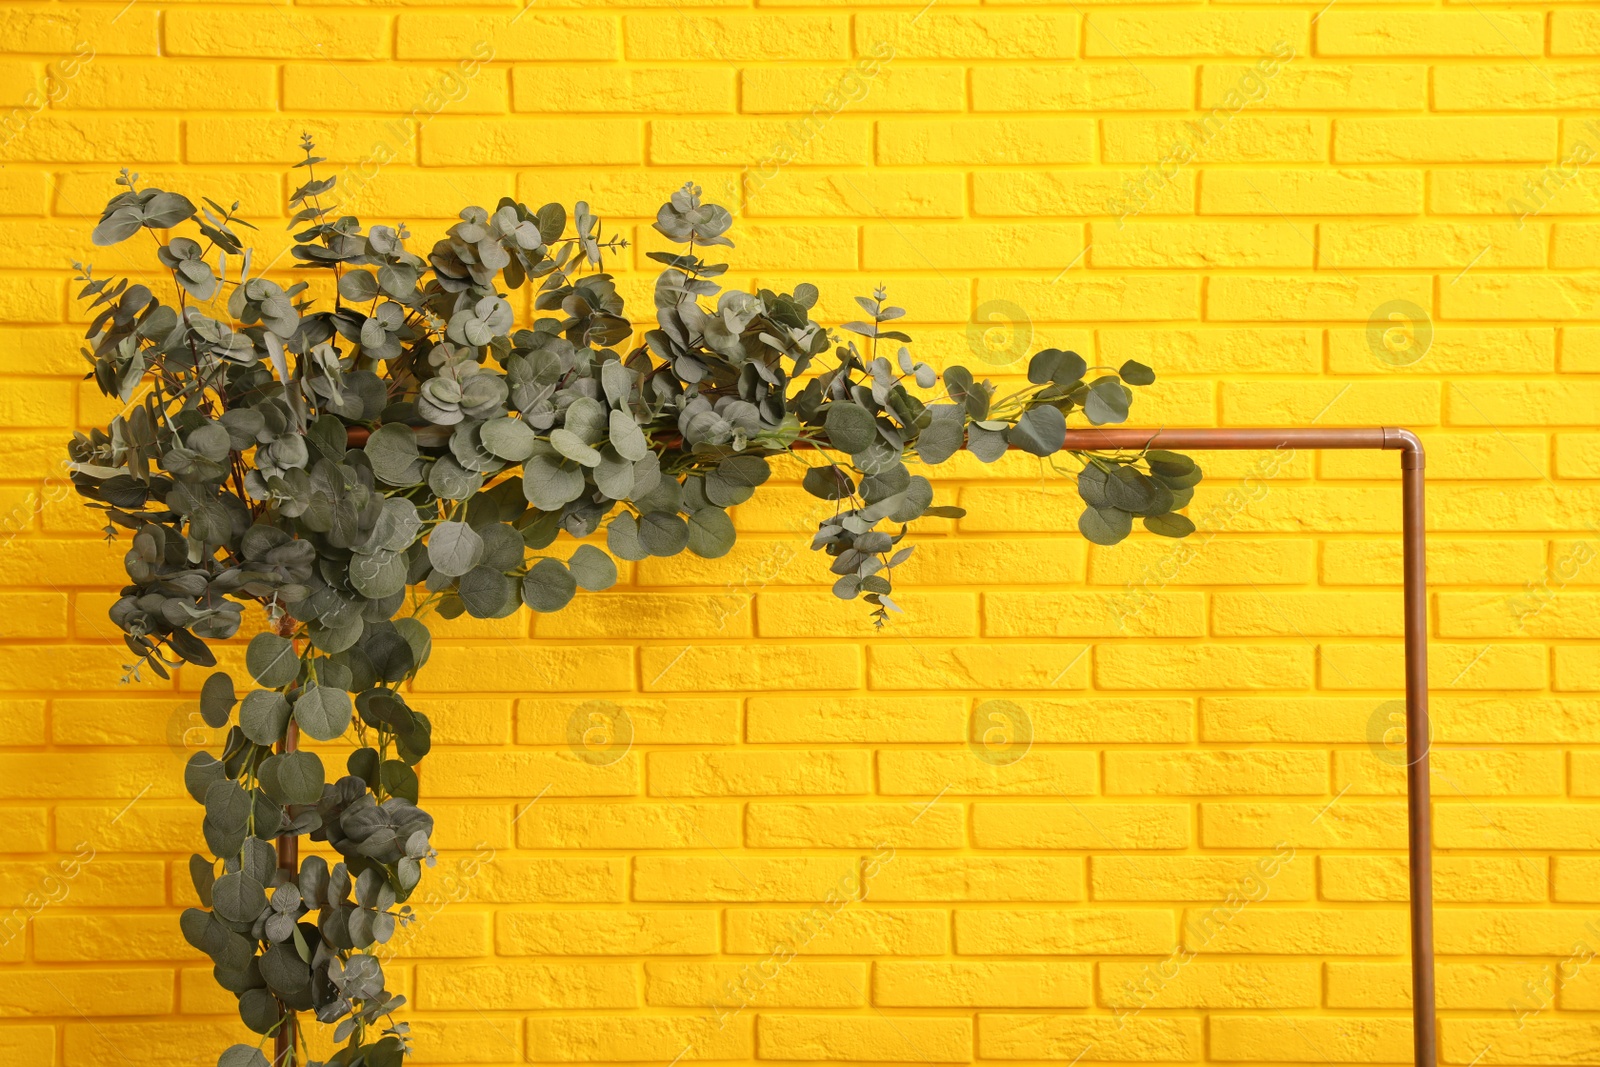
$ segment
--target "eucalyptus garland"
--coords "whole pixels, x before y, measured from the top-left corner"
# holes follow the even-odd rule
[[[239,208],[143,186],[125,169],[92,237],[101,246],[147,235],[172,285],[99,277],[75,263],[93,316],[84,353],[100,391],[123,402],[123,414],[69,445],[74,487],[107,517],[107,537],[131,531],[126,587],[110,612],[135,658],[127,677],[216,662],[208,642],[234,637],[249,603],[263,606],[269,626],[248,642],[245,679],[211,673],[199,699],[206,723],[227,732],[221,751],[195,753],[185,768],[186,789],[203,806],[206,849],[188,864],[202,906],[182,914],[183,936],[206,955],[259,1043],[223,1050],[218,1067],[266,1067],[269,1037],[279,1066],[313,1067],[302,1015],[333,1026],[331,1065],[397,1067],[410,1045],[375,949],[415,916],[406,903],[434,858],[432,817],[419,807],[418,766],[430,750],[431,722],[400,690],[430,657],[426,614],[502,618],[521,608],[557,612],[581,589],[604,590],[618,579],[615,559],[727,554],[736,538],[729,511],[769,479],[771,457],[790,454],[805,463],[804,489],[833,505],[811,542],[830,557],[836,595],[864,601],[880,627],[896,610],[890,575],[908,556],[907,523],[924,516],[961,517],[906,460],[935,465],[964,450],[989,463],[1010,449],[1053,458],[1075,412],[1094,425],[1122,422],[1152,370],[1134,361],[1095,374],[1077,354],[1048,348],[1030,358],[1026,385],[1004,395],[959,365],[937,372],[913,356],[884,290],[857,299],[863,316],[832,331],[812,319],[818,289],[724,291],[708,252],[730,246],[731,214],[688,184],[660,208],[654,227],[683,250],[657,254],[654,323],[639,343],[603,257],[624,247],[584,205],[468,207],[425,256],[411,251],[404,226],[370,226],[322,204],[335,188],[306,137],[303,182],[292,197],[293,260],[311,279],[281,283],[251,254]],[[1107,545],[1126,537],[1136,516],[1154,533],[1182,537],[1194,528],[1181,514],[1202,472],[1174,452],[1072,452],[1086,538]],[[299,739],[357,745],[338,774]],[[532,285],[537,318],[519,329],[506,293]],[[339,860],[295,856],[299,836],[326,843]]]

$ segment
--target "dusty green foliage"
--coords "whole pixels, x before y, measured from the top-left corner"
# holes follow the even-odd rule
[[[204,907],[184,913],[184,935],[214,959],[217,980],[237,995],[244,1023],[268,1036],[304,1011],[335,1027],[341,1067],[398,1065],[408,1044],[373,948],[412,916],[406,903],[432,858],[432,818],[418,807],[416,764],[428,753],[432,726],[399,692],[430,654],[424,615],[502,617],[524,605],[544,613],[617,581],[614,557],[726,554],[735,542],[728,509],[749,499],[770,476],[769,457],[791,453],[809,464],[804,487],[827,504],[812,544],[830,555],[836,595],[865,600],[880,626],[893,610],[891,571],[908,556],[907,524],[924,515],[959,517],[905,461],[939,464],[963,449],[990,463],[1011,447],[1045,458],[1060,452],[1068,417],[1079,412],[1093,425],[1124,421],[1135,388],[1154,379],[1138,362],[1096,375],[1076,353],[1048,349],[1031,357],[1027,387],[1004,396],[960,366],[939,375],[915,358],[882,289],[858,300],[864,316],[832,333],[810,317],[819,292],[804,283],[790,293],[722,291],[706,252],[730,246],[731,215],[687,185],[661,207],[655,227],[684,250],[656,254],[655,327],[637,345],[603,255],[622,246],[584,205],[469,207],[425,257],[408,250],[405,228],[362,225],[320,204],[333,189],[307,139],[292,251],[300,267],[333,272],[335,306],[315,310],[304,281],[284,286],[255,269],[236,208],[142,187],[126,170],[93,235],[104,246],[148,232],[178,291],[176,306],[130,280],[79,276],[95,314],[85,355],[100,389],[129,405],[110,425],[70,443],[76,488],[108,517],[108,537],[129,529],[128,585],[110,613],[136,657],[129,674],[216,662],[205,642],[235,635],[246,603],[260,603],[274,626],[249,642],[247,692],[219,671],[201,693],[206,722],[229,731],[221,753],[197,753],[185,771],[213,860],[196,854],[190,868]],[[1136,515],[1154,532],[1181,537],[1194,527],[1180,514],[1201,472],[1187,456],[1072,452],[1087,538],[1108,545],[1126,536]],[[297,872],[279,872],[272,841],[283,834],[330,842],[342,862],[308,858]],[[301,737],[357,742],[343,774],[331,775],[314,751],[281,751],[292,722]],[[518,329],[505,292],[532,285],[540,318]],[[222,1053],[222,1067],[262,1067],[261,1051],[241,1044]],[[609,555],[589,543],[556,552],[559,535],[583,539],[604,528]]]

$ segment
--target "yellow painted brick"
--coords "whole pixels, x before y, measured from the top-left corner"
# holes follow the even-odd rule
[[[1561,329],[1562,349],[1560,368],[1564,371],[1591,371],[1600,369],[1600,328],[1594,327],[1569,326]]]
[[[1305,584],[1311,580],[1315,547],[1301,540],[1219,539],[1175,544],[1130,541],[1109,550],[1094,551],[1089,577],[1094,584],[1123,585],[1122,596],[1134,598],[1132,604],[1143,604],[1145,597],[1170,585],[1218,585],[1239,584],[1246,581],[1256,586]]]
[[[1486,1046],[1492,1050],[1484,1061],[1492,1065],[1580,1061],[1591,1053],[1596,1037],[1594,1024],[1585,1019],[1537,1018],[1522,1020],[1509,1017],[1504,1020],[1464,1018],[1450,1023],[1441,1032],[1441,1055],[1451,1062],[1466,1063]]]
[[[1203,598],[1199,593],[1157,592],[1133,600],[1125,593],[1079,592],[1000,592],[984,594],[985,634],[992,637],[1202,636],[1205,631]]]
[[[1559,223],[1552,227],[1553,237],[1551,252],[1551,265],[1561,267],[1592,267],[1600,265],[1600,228],[1582,223]]]
[[[160,1067],[176,1058],[198,1061],[211,1058],[211,1054],[251,1035],[236,1018],[222,1022],[211,1020],[151,1021],[120,1024],[114,1035],[103,1025],[94,1021],[68,1023],[64,1028],[62,1064],[66,1067],[89,1067],[93,1064],[109,1062],[125,1063],[130,1067]],[[54,1042],[44,1046],[44,1058],[27,1062],[51,1064]]]
[[[874,632],[874,623],[859,601],[843,601],[829,592],[804,593],[762,592],[757,597],[758,631],[762,637],[803,637],[819,633],[866,636]],[[911,581],[899,578],[894,600],[904,611],[890,616],[881,636],[909,639],[925,637],[969,637],[978,634],[977,597],[970,593],[919,592]]]
[[[1426,68],[1419,65],[1309,63],[1296,61],[1283,67],[1267,82],[1259,99],[1252,94],[1251,106],[1269,110],[1325,111],[1424,110],[1426,102]],[[1257,83],[1264,81],[1251,65],[1209,64],[1202,66],[1200,84],[1200,108],[1226,106],[1227,93],[1252,87],[1251,75]]]
[[[957,910],[955,914],[955,951],[962,955],[1084,955],[1165,953],[1173,947],[1174,913],[1166,910],[1087,907],[1066,912],[1031,909]]]
[[[1600,902],[1600,882],[1596,878],[1600,873],[1600,865],[1595,858],[1583,856],[1560,856],[1553,859],[1553,872],[1549,884],[1551,899],[1563,902]]]
[[[1201,699],[1202,738],[1207,741],[1240,742],[1350,742],[1367,739],[1372,720],[1376,717],[1374,701],[1360,698],[1316,697],[1208,697]]]
[[[1336,163],[1395,162],[1410,163],[1545,161],[1554,157],[1558,148],[1555,119],[1537,118],[1463,117],[1435,117],[1423,118],[1338,119],[1334,124],[1333,159]]]
[[[827,225],[792,225],[745,227],[740,230],[740,257],[752,270],[852,270],[858,265],[858,238],[855,226]],[[679,250],[654,232],[641,230],[638,247],[641,253],[652,246],[660,250]]]
[[[1544,859],[1531,857],[1436,856],[1433,863],[1435,898],[1446,903],[1487,902],[1542,902],[1549,897],[1549,882]],[[1324,856],[1319,859],[1321,896],[1336,901],[1404,901],[1409,899],[1409,862],[1405,856]]]
[[[1075,216],[1103,214],[1114,210],[1117,199],[1126,195],[1129,185],[1142,177],[1137,172],[1121,170],[1032,170],[1005,172],[979,172],[972,175],[974,210],[980,216]],[[1143,215],[1187,214],[1194,204],[1196,181],[1194,173],[1183,171],[1161,184],[1141,206]]]
[[[1543,18],[1536,12],[1504,12],[1335,11],[1317,20],[1317,48],[1320,55],[1343,56],[1470,56],[1493,55],[1524,56],[1543,52]]]
[[[1453,743],[1589,743],[1589,739],[1600,735],[1600,701],[1584,699],[1533,697],[1464,697],[1436,694],[1432,702],[1435,713],[1435,734],[1438,741]]]
[[[256,58],[298,59],[310,52],[325,60],[380,59],[389,55],[388,19],[377,13],[340,13],[285,9],[270,13],[234,10],[179,9],[166,12],[163,54],[178,56],[248,56]],[[118,35],[126,24],[118,18]]]
[[[72,968],[36,972],[31,974],[8,971],[0,979],[0,1017],[13,1018],[71,1015],[75,1012],[123,1016],[161,1016],[170,1014],[175,1006],[173,972],[170,968],[110,969],[90,969]],[[49,1063],[48,1055],[43,1059],[17,1059],[12,1062]]]
[[[532,699],[517,701],[517,740],[519,744],[568,745],[574,728],[587,729],[600,724],[618,732],[619,712],[626,715],[633,744],[728,744],[738,740],[738,702],[732,698],[649,699],[636,696],[598,701],[582,697],[558,699]]]
[[[1085,38],[1085,54],[1089,56],[1248,56],[1257,58],[1275,54],[1286,59],[1280,41],[1302,52],[1309,42],[1309,22],[1302,14],[1231,11],[1210,13],[1184,12],[1093,13],[1087,16],[1088,28]]]
[[[463,13],[400,13],[396,26],[396,55],[401,59],[461,60],[484,56],[486,43],[494,60],[556,60],[570,62],[582,60],[609,60],[619,58],[619,28],[617,20],[607,15],[542,13],[523,8],[511,14]]]
[[[753,216],[793,216],[923,218],[954,218],[962,215],[963,177],[955,172],[921,172],[909,173],[866,170],[819,173],[787,167],[761,188],[759,197],[753,197],[747,213]]]
[[[551,796],[631,796],[639,791],[640,759],[628,753],[610,765],[596,764],[572,752],[475,752],[456,749],[432,753],[428,765],[430,788],[447,797],[501,796],[529,800],[547,785]]]
[[[626,58],[633,60],[679,60],[686,56],[699,56],[718,62],[845,58],[849,50],[848,18],[835,14],[782,15],[767,12],[763,14],[632,14],[623,19]]]
[[[462,881],[470,880],[470,899],[487,903],[568,902],[601,902],[622,903],[626,898],[624,864],[622,860],[556,857],[530,857],[498,854],[486,861],[475,852],[471,858],[480,861],[474,866],[457,865]]]
[[[59,320],[62,294],[60,286],[55,279],[18,277],[8,277],[6,287],[0,291],[0,323],[34,323],[53,322]],[[60,407],[71,404],[71,389],[62,387],[64,383],[39,384],[46,397],[42,400],[35,398],[8,397],[3,409],[27,413],[21,415],[22,422],[9,425],[35,425],[29,420],[40,418],[40,413],[55,408],[47,417],[56,424],[65,424]]]
[[[969,795],[1093,795],[1097,780],[1094,757],[1087,753],[1029,749],[1010,764],[992,762],[973,751],[950,752],[882,751],[877,755],[879,791],[886,795],[930,796],[946,791],[952,796]]]
[[[1362,170],[1342,168],[1312,170],[1275,168],[1271,170],[1243,169],[1208,169],[1200,189],[1199,209],[1202,213],[1240,215],[1416,215],[1423,207],[1423,174],[1399,169]]]
[[[1148,690],[1174,686],[1205,689],[1298,688],[1310,686],[1313,667],[1312,649],[1299,645],[1238,645],[1210,644],[1202,646],[1188,645],[1136,646],[1102,645],[1095,655],[1095,684],[1100,688]]]
[[[868,269],[920,269],[1019,268],[1056,270],[1078,258],[1084,248],[1084,234],[1081,225],[1038,223],[1016,224],[995,223],[979,229],[959,224],[919,224],[911,227],[894,224],[868,224],[863,231],[863,265]]]
[[[312,133],[318,152],[336,166],[364,160],[415,162],[415,137],[409,128],[397,127],[392,119],[366,118],[318,117],[315,121],[248,116],[217,115],[186,118],[184,126],[184,160],[188,163],[262,164],[291,164],[303,158],[299,145],[301,131]],[[377,145],[387,145],[386,152],[373,152]]]
[[[701,911],[633,909],[627,910],[570,910],[529,912],[501,910],[496,915],[496,952],[510,955],[706,955],[716,951],[718,939],[714,914]]]
[[[1430,505],[1437,515],[1437,529],[1454,532],[1471,531],[1518,531],[1522,532],[1596,528],[1600,523],[1600,500],[1591,489],[1582,486],[1526,485],[1516,494],[1507,494],[1502,487],[1484,488],[1443,484],[1431,495],[1437,503]]]
[[[1600,607],[1600,594],[1567,590],[1549,578],[1545,566],[1530,572],[1522,590],[1498,593],[1440,593],[1438,603],[1439,635],[1451,637],[1489,637],[1583,638],[1600,636],[1600,622],[1594,612]]]
[[[346,70],[325,62],[285,64],[282,75],[285,108],[308,111],[335,97],[350,111],[424,115],[447,114],[503,114],[510,109],[510,94],[507,71],[491,69],[475,70],[470,76],[456,69],[411,66],[365,71],[353,85]]]
[[[1520,228],[1512,224],[1471,224],[1455,222],[1431,224],[1361,223],[1323,223],[1318,229],[1321,240],[1319,266],[1351,268],[1422,268],[1459,270],[1477,262],[1489,267],[1541,267],[1545,265],[1545,234],[1542,227],[1535,225]]]
[[[591,1015],[562,1017],[534,1016],[527,1020],[528,1057],[535,1060],[565,1062],[672,1059],[687,1045],[697,1048],[699,1057],[708,1060],[748,1059],[754,1056],[752,1017],[730,1019],[725,1027],[716,1027],[710,1019],[697,1016],[649,1016]]]
[[[115,54],[154,56],[158,53],[158,12],[149,9],[119,10],[96,6],[47,7],[18,4],[7,6],[0,14],[0,41],[4,52],[56,56],[82,54],[79,42],[92,43],[94,55]]]
[[[1474,481],[1498,479],[1521,481],[1546,475],[1548,440],[1543,435],[1504,433],[1492,435],[1427,433],[1426,442],[1429,478]],[[1324,478],[1365,480],[1378,479],[1400,480],[1401,474],[1392,455],[1381,452],[1329,450],[1320,456],[1321,473]]]
[[[1172,978],[1165,973],[1170,965],[1166,960],[1156,963],[1102,963],[1098,976],[1101,1001],[1111,1007],[1163,1010],[1187,1008],[1215,1009],[1260,1008],[1313,1008],[1320,1005],[1320,977],[1317,965],[1309,963],[1208,962],[1184,962]]]
[[[603,165],[637,164],[641,161],[643,133],[640,123],[626,119],[592,119],[586,120],[518,118],[500,119],[486,128],[482,120],[445,117],[434,118],[421,131],[420,161],[428,166],[477,164],[527,166],[558,162]]]
[[[1436,843],[1440,848],[1474,848],[1496,850],[1531,849],[1589,850],[1597,846],[1593,843],[1600,839],[1600,821],[1589,806],[1524,804],[1477,801],[1470,804],[1440,804],[1435,815]]]
[[[859,166],[870,162],[870,124],[859,119],[839,118],[820,124],[812,120],[754,119],[655,119],[650,123],[650,162],[655,164],[748,166],[750,170],[743,184],[750,196],[789,164],[808,165]]]
[[[1020,118],[1016,119],[970,118],[966,119],[884,119],[877,124],[876,163],[887,165],[951,165],[978,166],[1088,163],[1093,157],[1094,122],[1088,119]]]
[[[1080,646],[992,643],[954,645],[916,642],[905,644],[876,644],[869,648],[869,682],[874,689],[968,689],[1003,690],[1044,688],[1077,689],[1086,687],[1088,674],[1087,649]]]
[[[1076,901],[1084,899],[1083,860],[1070,857],[935,857],[896,855],[892,862],[882,865],[869,884],[868,894],[877,901]]]
[[[517,822],[517,842],[522,847],[568,849],[579,848],[620,849],[725,848],[737,846],[740,840],[740,812],[737,806],[692,803],[660,804],[579,803],[541,802],[527,808]]]
[[[421,963],[417,968],[417,1003],[423,1010],[506,1009],[520,1010],[618,1008],[632,1008],[639,1004],[638,982],[634,968],[630,964],[544,963],[504,961],[491,965]]]
[[[1189,844],[1189,808],[1185,805],[1162,803],[1009,804],[977,803],[973,812],[973,839],[981,848],[1095,850],[1106,848],[1129,850],[1182,848]]]
[[[1466,955],[1494,955],[1529,954],[1563,956],[1572,951],[1574,942],[1584,936],[1585,931],[1600,920],[1600,911],[1569,909],[1530,909],[1450,908],[1437,913],[1435,931],[1436,950],[1443,954]]]
[[[1244,751],[1116,751],[1105,754],[1106,795],[1246,795],[1254,793],[1285,795],[1323,795],[1328,785],[1328,762],[1323,753],[1282,750],[1278,751],[1252,750]]]
[[[51,177],[44,172],[10,170],[0,175],[0,213],[9,216],[44,216],[51,192]]]
[[[1488,214],[1519,217],[1535,210],[1542,201],[1551,216],[1591,213],[1600,201],[1592,182],[1562,180],[1578,157],[1562,156],[1561,174],[1555,168],[1556,161],[1536,169],[1533,165],[1516,169],[1443,168],[1429,171],[1429,208],[1436,213],[1461,214]]]
[[[1307,861],[1272,864],[1256,857],[1234,857],[1146,856],[1137,858],[1101,855],[1091,858],[1091,887],[1094,900],[1123,901],[1224,901],[1232,894],[1258,900],[1265,899],[1303,901],[1314,897],[1313,866]]]
[[[906,804],[880,803],[807,803],[803,804],[753,803],[748,806],[745,823],[746,844],[755,848],[829,847],[870,849],[884,843],[897,848],[958,848],[965,840],[964,815],[961,805],[932,803],[919,800]]]
[[[1409,1006],[1411,1002],[1411,979],[1409,966],[1405,964],[1354,962],[1330,962],[1324,965],[1327,981],[1327,1003],[1330,1008],[1397,1008]],[[1441,986],[1445,983],[1445,971],[1463,966],[1446,964],[1435,972]]]
[[[164,866],[159,859],[134,860],[103,857],[92,842],[81,842],[67,856],[12,862],[0,880],[0,908],[31,908],[69,902],[71,907],[100,908],[122,905],[132,907],[158,907],[165,903]]]
[[[726,949],[731,953],[763,956],[781,950],[784,954],[869,956],[944,955],[949,951],[949,914],[941,910],[876,908],[853,904],[836,909],[729,909],[726,920]]]
[[[545,112],[664,112],[683,115],[704,114],[725,114],[734,110],[734,70],[685,70],[672,67],[586,67],[513,67],[512,72],[512,97],[518,110]]]
[[[892,44],[894,60],[906,58],[953,59],[1052,59],[1076,57],[1078,18],[1067,12],[1024,11],[940,12],[927,13],[865,12],[855,19],[855,40],[858,54],[870,54],[884,43]]]
[[[387,951],[402,958],[466,958],[481,957],[490,954],[492,915],[485,911],[459,909],[441,910],[425,914],[419,921],[397,932],[385,946]]]
[[[1562,433],[1555,437],[1555,471],[1558,476],[1572,478],[1589,478],[1600,477],[1600,464],[1596,458],[1595,449],[1600,446],[1600,434]]]
[[[577,598],[561,611],[536,618],[536,630],[539,637],[559,639],[588,638],[661,637],[665,638],[748,637],[752,630],[748,611],[737,610],[724,598],[713,595],[616,592]]]
[[[895,714],[892,719],[882,715],[883,705],[878,698],[849,696],[752,696],[747,703],[747,739],[756,743],[854,743],[932,741],[955,742],[966,738],[967,715],[966,702],[955,696],[898,697],[895,701]]]
[[[81,961],[109,962],[190,960],[197,954],[183,940],[178,928],[176,912],[154,913],[62,915],[57,911],[45,911],[32,919],[34,959],[50,962]]]
[[[1550,54],[1555,55],[1591,55],[1600,54],[1600,15],[1594,12],[1581,10],[1552,12],[1550,24]]]
[[[933,962],[884,960],[873,967],[873,1004],[898,1007],[989,1007],[1008,1008],[1045,1007],[1088,1007],[1092,1001],[1091,968],[1089,964],[1012,962]]]
[[[981,112],[1075,111],[1135,110],[1140,111],[1184,111],[1193,106],[1194,92],[1191,72],[1179,67],[1145,67],[1137,70],[1125,63],[1079,64],[1062,70],[1055,67],[982,67],[972,70],[973,110]]]
[[[1055,700],[1024,696],[1014,702],[1030,720],[1034,741],[1043,743],[1182,742],[1190,739],[1193,708],[1191,700],[1180,698],[1134,698],[1097,694],[1089,700]],[[979,700],[972,711],[981,718],[985,703]]]
[[[630,651],[622,648],[519,647],[514,660],[508,657],[496,661],[491,670],[476,649],[460,646],[436,646],[420,680],[431,683],[419,689],[438,691],[498,691],[502,692],[623,690],[629,688],[632,673]]]
[[[1194,278],[1137,275],[1064,277],[1055,282],[997,278],[979,280],[978,301],[1000,300],[1019,305],[1036,320],[1062,322],[1090,320],[1138,321],[1156,319],[1191,319],[1199,317],[1199,288]]]
[[[1519,752],[1443,749],[1435,747],[1430,752],[1434,776],[1445,796],[1560,795],[1563,791],[1563,771],[1558,752]],[[1405,794],[1404,760],[1399,758],[1397,737],[1394,751],[1339,752],[1334,756],[1337,787],[1355,794]]]
[[[1201,1036],[1199,1020],[1138,1016],[1132,1020],[1062,1015],[1015,1015],[994,1013],[979,1016],[978,1055],[988,1059],[1017,1060],[1067,1060],[1078,1051],[1089,1047],[1103,1057],[1126,1061],[1192,1061],[1199,1055]]]
[[[1492,108],[1499,110],[1543,110],[1559,108],[1593,108],[1600,99],[1600,82],[1592,66],[1568,65],[1535,67],[1507,64],[1484,65],[1468,64],[1441,68],[1435,75],[1435,98],[1437,110],[1445,111],[1480,112]]]
[[[648,757],[649,792],[654,796],[683,796],[860,795],[869,791],[871,774],[867,754],[863,752],[651,752]]]
[[[1340,1061],[1355,1063],[1384,1063],[1401,1061],[1411,1055],[1413,1050],[1411,1021],[1403,1018],[1285,1016],[1281,1014],[1273,1016],[1227,1016],[1214,1019],[1211,1038],[1211,1053],[1223,1062],[1270,1060],[1279,1058],[1285,1048],[1337,1048]]]
[[[1212,595],[1212,633],[1225,636],[1337,636],[1360,635],[1403,636],[1402,601],[1397,593],[1300,593],[1275,591],[1267,594],[1218,592]]]
[[[1406,840],[1404,804],[1339,800],[1336,804],[1256,802],[1204,803],[1200,805],[1201,844],[1209,848],[1274,848],[1282,841],[1296,848],[1404,848]]]
[[[859,893],[856,882],[858,864],[854,857],[742,857],[735,862],[725,857],[636,857],[632,882],[633,899],[641,901],[696,902],[819,902],[844,882],[847,887],[840,892]]]
[[[1354,276],[1332,279],[1275,277],[1255,275],[1227,275],[1211,279],[1207,296],[1208,317],[1223,319],[1289,321],[1324,320],[1366,322],[1380,305],[1394,299],[1406,299],[1421,306],[1431,303],[1431,279],[1421,275]]]
[[[1154,163],[1159,160],[1177,161],[1195,156],[1209,163],[1266,162],[1291,163],[1327,160],[1330,120],[1322,117],[1250,114],[1233,113],[1219,108],[1193,119],[1113,118],[1102,121],[1103,161],[1113,163]]]
[[[1191,223],[1133,222],[1124,224],[1096,223],[1092,225],[1090,263],[1097,268],[1111,268],[1310,267],[1316,251],[1304,234],[1288,223],[1275,222],[1255,223]]]
[[[749,114],[807,114],[820,124],[846,109],[876,112],[931,112],[964,110],[966,90],[963,70],[956,67],[885,63],[863,58],[851,66],[791,66],[746,70],[740,74],[740,109]]]
[[[757,1034],[763,1057],[799,1061],[846,1061],[967,1063],[972,1057],[972,1023],[971,1019],[853,1016],[760,1014]]]
[[[1336,909],[1322,906],[1295,908],[1225,903],[1213,909],[1195,908],[1186,910],[1181,928],[1185,948],[1210,953],[1254,953],[1326,955],[1381,955],[1405,952],[1407,943],[1407,917],[1403,910]]]
[[[1510,380],[1496,383],[1498,387],[1490,388],[1489,383],[1454,382],[1448,392],[1451,424],[1497,428],[1504,426],[1545,425],[1584,427],[1592,422],[1596,404],[1600,402],[1600,383],[1565,381]]]
[[[725,645],[673,646],[649,646],[641,649],[641,665],[645,691],[703,691],[708,677],[719,677],[721,691],[782,690],[803,686],[809,689],[854,689],[860,686],[862,669],[857,651],[842,656],[833,645],[790,645],[781,649]]]
[[[866,1002],[867,964],[858,963],[790,961],[770,976],[767,967],[752,963],[685,963],[652,961],[644,963],[646,1003],[654,1006],[708,1008],[721,1012],[743,1007],[798,1007],[817,1008],[860,1007]]]

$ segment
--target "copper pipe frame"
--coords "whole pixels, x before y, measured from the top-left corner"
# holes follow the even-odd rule
[[[1427,659],[1428,624],[1425,567],[1424,454],[1420,441],[1412,431],[1391,427],[1374,428],[1218,429],[1068,429],[1062,447],[1072,450],[1107,450],[1161,448],[1201,450],[1270,450],[1286,446],[1312,449],[1395,450],[1401,452],[1407,764],[1408,780],[1408,846],[1410,865],[1410,942],[1413,977],[1414,1067],[1437,1067],[1433,926]],[[280,866],[294,864],[294,841],[280,839]],[[350,427],[351,447],[360,447],[368,434],[364,427]],[[285,1056],[284,1034],[279,1041],[279,1057]]]
[[[1064,448],[1078,450],[1097,450],[1161,448],[1200,450],[1248,450],[1281,448],[1398,450],[1401,454],[1408,826],[1410,873],[1410,943],[1412,972],[1415,1067],[1435,1067],[1437,1059],[1433,930],[1427,657],[1428,622],[1425,565],[1424,455],[1420,440],[1409,430],[1387,427],[1340,429],[1091,429],[1066,431]]]

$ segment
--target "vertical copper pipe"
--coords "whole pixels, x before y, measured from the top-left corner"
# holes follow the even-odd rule
[[[1418,1067],[1434,1067],[1437,1061],[1431,862],[1431,828],[1427,644],[1429,627],[1425,559],[1424,453],[1415,435],[1399,430],[1395,434],[1401,453],[1402,478],[1404,605],[1408,811],[1408,844],[1410,860],[1410,907],[1415,1061]]]
[[[1067,430],[1063,447],[1084,450],[1163,448],[1206,450],[1276,449],[1283,446],[1316,449],[1380,449],[1401,451],[1408,814],[1408,845],[1410,865],[1410,947],[1413,978],[1414,1067],[1436,1067],[1437,1059],[1431,867],[1431,833],[1427,656],[1428,621],[1425,561],[1424,456],[1420,440],[1410,431],[1394,428],[1186,429],[1159,430],[1116,428]]]
[[[299,866],[298,855],[298,837],[292,833],[278,836],[276,840],[277,866],[280,872],[292,880],[297,878]],[[295,1039],[295,1020],[291,1018],[279,1026],[274,1036],[274,1053],[272,1067],[287,1067],[293,1054]],[[291,753],[298,750],[298,725],[291,717],[283,740],[275,747],[278,753]]]

